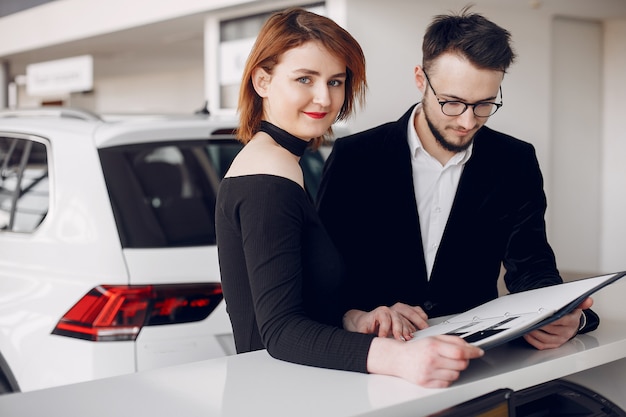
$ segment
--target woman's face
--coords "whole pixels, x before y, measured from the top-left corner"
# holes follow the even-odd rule
[[[319,43],[311,41],[283,53],[270,75],[260,68],[255,71],[254,77],[259,77],[255,86],[257,92],[263,99],[264,119],[300,138],[306,140],[323,135],[334,122],[344,102],[345,96],[346,66],[344,62],[333,55]]]

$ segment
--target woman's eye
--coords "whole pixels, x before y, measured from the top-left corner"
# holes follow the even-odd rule
[[[342,85],[343,85],[343,81],[339,80],[331,80],[328,84],[332,87],[338,87]]]
[[[307,77],[301,77],[297,79],[297,82],[301,83],[306,84],[310,83],[312,81]]]

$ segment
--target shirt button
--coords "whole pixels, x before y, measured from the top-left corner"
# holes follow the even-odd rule
[[[430,300],[429,302],[428,300],[423,303],[423,308],[428,311],[432,309],[434,306],[434,305]]]

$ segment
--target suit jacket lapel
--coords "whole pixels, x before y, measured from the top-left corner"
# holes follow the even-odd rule
[[[411,107],[389,130],[382,149],[383,159],[386,164],[387,180],[388,186],[380,204],[391,204],[394,208],[394,218],[389,220],[389,224],[394,227],[397,238],[414,247],[415,258],[411,262],[416,262],[420,272],[419,277],[426,277],[426,268],[417,208],[415,198],[410,149],[408,143],[407,131],[410,118],[414,107]]]

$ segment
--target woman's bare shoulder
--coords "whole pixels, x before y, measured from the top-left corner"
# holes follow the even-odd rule
[[[248,175],[265,174],[285,177],[304,187],[302,170],[296,157],[283,148],[272,143],[268,142],[260,142],[250,141],[238,154],[233,161],[225,177],[232,177]]]

